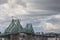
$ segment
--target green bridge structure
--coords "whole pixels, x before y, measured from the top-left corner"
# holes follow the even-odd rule
[[[5,29],[4,33],[0,33],[0,40],[54,40],[52,39],[56,40],[60,40],[60,34],[53,33],[49,33],[43,34],[45,33],[39,34],[34,32],[33,28],[31,23],[28,23],[25,27],[24,29],[20,23],[19,19],[12,19],[12,20],[9,26]]]

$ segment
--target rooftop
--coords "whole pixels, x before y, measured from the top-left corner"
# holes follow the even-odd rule
[[[28,23],[24,29],[20,23],[19,19],[15,19],[13,18],[9,26],[7,27],[9,28],[6,28],[4,33],[10,33],[21,32],[32,33],[34,33],[34,31],[31,23]]]

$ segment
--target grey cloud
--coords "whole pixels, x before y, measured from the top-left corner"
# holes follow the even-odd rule
[[[55,11],[60,11],[60,0],[34,0],[29,2],[32,3],[29,5],[33,8],[38,9],[43,9]]]
[[[17,4],[21,5],[25,7],[26,7],[26,3],[21,0],[17,0]]]
[[[39,15],[39,14],[44,16],[45,14],[46,16],[49,15],[60,14],[60,1],[59,0],[55,1],[57,0],[30,0],[28,1],[26,0],[22,1],[23,0],[17,0],[17,4],[21,5],[25,7],[26,7],[26,3],[29,2],[27,3],[29,3],[28,9],[30,6],[31,8],[36,10],[37,9],[42,10],[40,9],[45,10],[51,11],[48,13],[49,14],[38,12],[30,12],[32,11],[28,12],[33,15],[36,15],[34,14],[38,15]],[[7,2],[7,0],[1,0],[0,4],[1,3]],[[26,2],[23,2],[26,1]],[[43,12],[44,12],[44,11],[43,10]],[[53,11],[53,12],[52,13],[52,11]],[[54,12],[56,13],[53,13]],[[58,14],[58,12],[59,12],[59,13]]]
[[[51,18],[53,19],[46,21],[54,24],[60,24],[60,19],[55,18]]]
[[[31,16],[49,16],[53,15],[60,14],[60,13],[50,12],[46,12],[42,11],[44,12],[29,12]]]
[[[35,9],[42,9],[49,10],[56,11],[60,12],[60,0],[28,0],[30,1],[25,0],[23,1],[27,1],[29,3],[29,7],[31,7]],[[16,0],[19,2],[16,2],[20,5],[26,6],[26,3],[21,0]],[[6,0],[0,0],[0,4],[5,3],[8,1]]]
[[[0,0],[0,4],[8,3],[7,2],[7,0]]]

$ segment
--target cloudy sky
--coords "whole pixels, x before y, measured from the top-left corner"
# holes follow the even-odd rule
[[[3,32],[5,32],[3,31],[7,28],[11,21],[12,17],[13,16],[19,18],[20,21],[23,27],[26,27],[24,26],[28,23],[32,23],[33,25],[33,29],[34,27],[35,32],[39,32],[37,31],[42,32],[55,32],[60,33],[60,0],[0,0],[0,31]]]

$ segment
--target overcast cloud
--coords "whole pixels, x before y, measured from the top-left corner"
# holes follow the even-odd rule
[[[10,3],[9,4],[7,0],[0,0],[0,31],[3,32],[4,32],[4,31],[8,26],[10,23],[12,18],[10,17],[13,16],[18,17],[20,20],[23,27],[26,27],[24,26],[28,23],[32,23],[33,25],[34,30],[37,32],[37,31],[42,32],[42,31],[45,32],[59,32],[60,34],[59,28],[60,30],[60,0],[16,0],[16,1],[13,5],[12,2]]]

